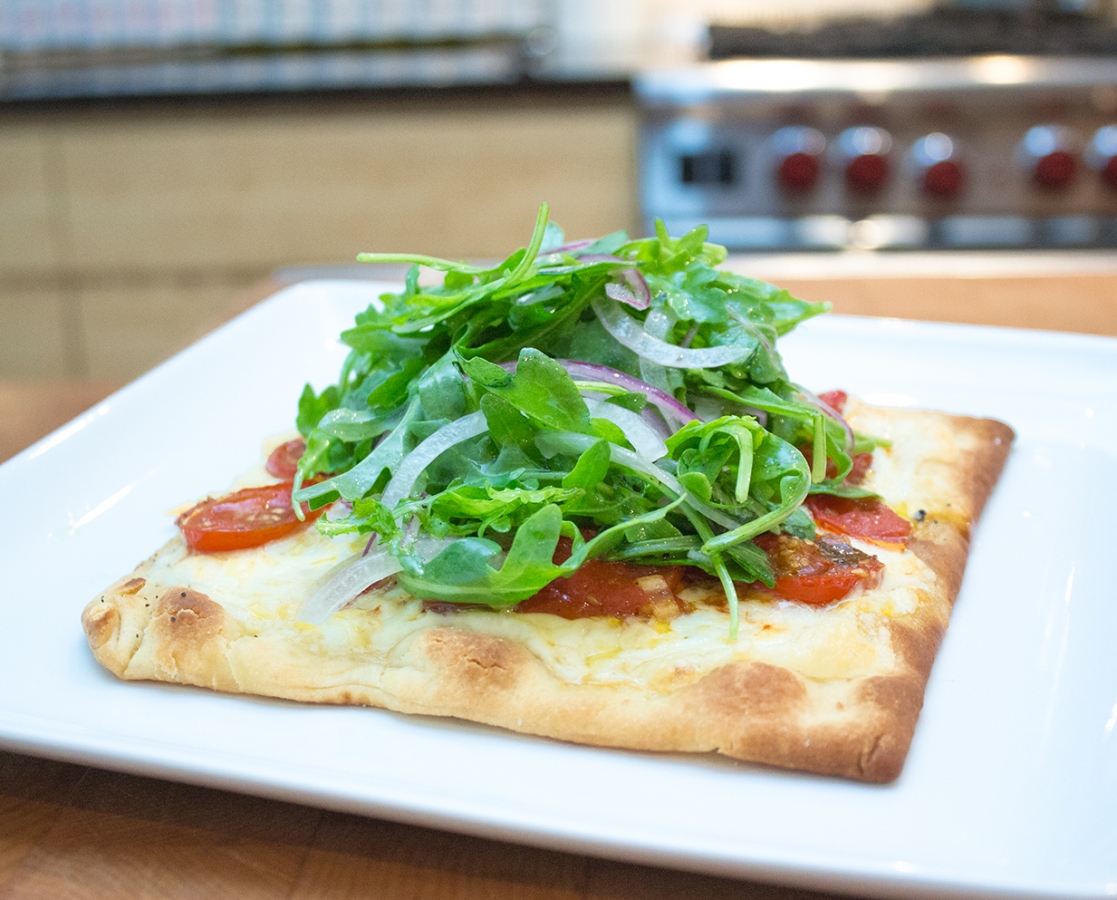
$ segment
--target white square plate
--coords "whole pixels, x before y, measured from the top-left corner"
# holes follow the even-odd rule
[[[87,600],[162,544],[174,532],[170,509],[227,483],[257,460],[262,438],[290,427],[304,381],[320,388],[334,379],[344,355],[336,336],[384,285],[321,280],[286,289],[0,467],[0,498],[5,522],[0,550],[0,745],[16,750],[534,844],[703,871],[882,896],[1117,897],[1117,596],[1111,519],[1117,504],[1117,341],[1111,339],[887,320],[822,317],[784,340],[784,354],[794,379],[820,390],[842,387],[871,401],[996,416],[1015,427],[1019,440],[975,537],[969,570],[927,691],[926,703],[904,773],[892,786],[870,786],[707,758],[608,751],[518,736],[483,727],[363,709],[306,706],[163,685],[121,683],[97,667],[85,644],[78,617]]]

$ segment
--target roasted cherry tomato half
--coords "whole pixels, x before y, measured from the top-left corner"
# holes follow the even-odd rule
[[[517,606],[518,612],[546,612],[568,619],[576,619],[589,616],[638,616],[646,614],[654,597],[647,592],[647,586],[652,583],[663,587],[670,602],[675,603],[675,592],[681,583],[684,567],[639,565],[618,561],[590,559],[570,576],[557,578],[540,591]]]
[[[270,454],[265,465],[266,471],[274,477],[292,481],[296,475],[299,461],[307,448],[304,439],[298,438],[279,445]]]
[[[805,503],[818,525],[825,529],[880,543],[897,545],[906,543],[911,533],[912,527],[910,522],[897,514],[877,498],[849,498],[823,494],[808,495]]]
[[[321,515],[325,508],[310,512],[304,504],[305,520],[298,520],[291,502],[292,481],[270,485],[243,489],[224,496],[203,501],[180,515],[177,523],[190,549],[199,552],[219,552],[255,547],[286,536]]]
[[[754,541],[767,553],[775,575],[774,588],[768,588],[759,582],[749,585],[752,589],[771,593],[781,598],[811,605],[827,605],[843,598],[859,585],[869,588],[878,585],[883,572],[883,564],[877,559],[856,549],[840,538],[823,536],[817,541],[806,541],[787,535],[764,534]]]
[[[820,400],[832,409],[840,414],[843,410],[848,398],[847,392],[839,390],[835,390],[822,393],[818,395]]]
[[[517,612],[550,613],[570,620],[592,616],[641,616],[649,613],[649,604],[659,599],[658,595],[648,593],[648,588],[655,584],[670,603],[677,604],[675,593],[681,584],[685,567],[640,565],[619,561],[593,559],[585,561],[571,576],[557,578],[536,594],[517,605]],[[557,564],[567,561],[571,553],[571,541],[563,536],[559,542],[552,560]]]
[[[873,456],[872,452],[854,454],[852,458],[852,468],[843,481],[844,484],[857,485],[862,483],[873,461]],[[807,462],[808,467],[813,467],[813,448],[807,444],[799,448]],[[837,476],[837,464],[831,459],[827,458],[826,477],[827,481]]]

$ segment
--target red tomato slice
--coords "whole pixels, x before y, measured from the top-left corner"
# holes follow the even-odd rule
[[[655,566],[591,559],[582,564],[571,576],[557,578],[536,594],[517,605],[517,612],[539,612],[550,613],[570,620],[592,616],[612,616],[619,617],[645,615],[650,604],[662,597],[649,595],[646,587],[666,584],[665,600],[674,601],[685,570],[684,566]],[[561,537],[553,559],[557,565],[570,557],[571,541]],[[658,575],[663,581],[641,581]]]
[[[656,580],[653,584],[666,584],[666,600],[675,602],[674,593],[680,584],[684,567],[636,565],[618,561],[591,560],[587,560],[572,576],[556,579],[536,594],[517,605],[517,612],[546,612],[568,619],[576,619],[589,616],[610,616],[619,617],[645,615],[651,603],[657,598],[649,594],[642,579],[659,576],[664,582]]]
[[[848,399],[848,394],[840,390],[825,392],[818,395],[819,399],[838,413],[842,413],[845,404]]]
[[[811,605],[827,605],[845,597],[859,584],[867,580],[867,573],[856,571],[845,572],[838,570],[819,575],[789,576],[776,578],[773,592],[784,599],[792,600]]]
[[[205,500],[180,515],[176,523],[182,532],[189,548],[197,552],[217,552],[244,549],[259,546],[286,536],[323,513],[326,507],[310,512],[304,504],[305,520],[299,521],[291,504],[292,481],[270,485],[243,489],[221,497]]]
[[[852,468],[842,483],[857,485],[863,481],[873,461],[873,456],[872,452],[854,454],[852,458]],[[813,448],[807,444],[799,448],[809,467],[813,468]],[[837,466],[833,459],[827,458],[826,471],[826,479],[833,479],[837,474]]]
[[[863,482],[868,470],[871,466],[873,461],[873,455],[871,452],[854,454],[852,458],[852,467],[845,480],[846,484],[858,485]]]
[[[758,582],[748,585],[751,589],[771,593],[781,598],[811,605],[827,605],[843,598],[859,585],[871,588],[880,582],[884,565],[874,557],[857,550],[842,539],[824,536],[815,542],[801,540],[785,534],[780,535],[764,534],[754,540],[767,553],[775,575],[775,583],[772,589]]]
[[[296,476],[299,460],[307,448],[304,439],[298,438],[279,445],[270,454],[265,465],[266,471],[273,476],[286,480],[292,480]]]
[[[877,498],[848,498],[822,494],[814,494],[807,497],[805,504],[810,510],[817,524],[825,529],[872,541],[888,544],[904,544],[910,537],[912,528],[911,523],[897,514]]]

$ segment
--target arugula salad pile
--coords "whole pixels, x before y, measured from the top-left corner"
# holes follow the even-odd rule
[[[293,498],[313,509],[342,500],[317,526],[324,534],[370,534],[367,552],[325,586],[302,610],[303,620],[319,622],[371,585],[391,575],[413,596],[506,609],[533,595],[557,577],[570,575],[588,558],[697,567],[720,581],[729,601],[731,635],[737,631],[737,582],[774,584],[768,557],[751,539],[770,530],[813,540],[816,526],[801,504],[809,492],[865,495],[843,483],[855,454],[873,447],[812,394],[788,379],[775,340],[829,305],[802,301],[772,285],[716,268],[727,258],[725,248],[706,242],[705,226],[673,239],[659,222],[654,237],[630,239],[621,231],[593,241],[568,242],[543,205],[528,245],[489,269],[419,255],[361,254],[361,261],[411,263],[402,293],[381,295],[340,338],[351,349],[336,382],[318,393],[308,384],[299,402],[297,425],[308,446],[299,463]],[[420,266],[443,273],[441,285],[419,286]],[[555,549],[563,536],[571,542],[570,558],[556,564]]]

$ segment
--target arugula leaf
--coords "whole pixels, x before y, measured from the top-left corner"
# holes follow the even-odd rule
[[[563,477],[562,484],[563,488],[578,488],[588,492],[605,480],[609,470],[610,454],[608,440],[598,440],[585,450],[579,457],[573,468]]]
[[[506,555],[498,569],[489,563],[502,552],[499,544],[483,538],[464,538],[451,544],[417,574],[401,572],[397,579],[404,589],[417,596],[462,603],[482,603],[497,609],[506,608],[532,596],[557,577],[573,572],[577,566],[569,563],[557,566],[552,559],[564,529],[574,542],[575,551],[571,558],[582,562],[584,544],[580,534],[570,526],[565,528],[561,512],[556,505],[546,505],[521,524]]]
[[[593,430],[587,406],[570,376],[561,365],[538,350],[527,348],[521,351],[515,374],[511,373],[479,357],[462,360],[461,365],[466,374],[484,389],[498,395],[530,418],[546,426],[560,430],[589,433]]]

